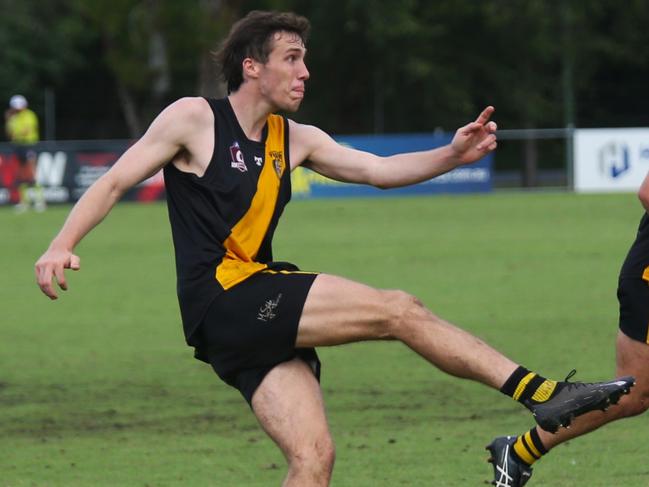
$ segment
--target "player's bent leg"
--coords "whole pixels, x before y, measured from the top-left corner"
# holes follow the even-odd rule
[[[618,375],[630,375],[636,377],[636,385],[630,394],[621,399],[619,406],[621,417],[628,417],[638,415],[643,413],[649,409],[649,344],[640,342],[630,338],[619,330],[616,343],[617,359],[617,371]]]
[[[551,449],[561,443],[593,431],[610,422],[643,413],[649,408],[649,349],[649,345],[630,338],[620,331],[616,341],[617,361],[617,376],[635,377],[636,384],[627,395],[622,395],[617,406],[603,411],[593,411],[574,419],[569,429],[562,429],[554,434],[537,427],[518,437],[514,436],[496,438],[487,448],[491,453],[489,461],[494,465],[494,485],[501,486],[515,487],[524,485],[532,474],[532,464]]]
[[[307,297],[298,328],[297,347],[327,346],[366,340],[391,339],[400,340],[437,367],[454,376],[476,380],[496,388],[500,387],[516,368],[516,364],[476,337],[439,318],[423,306],[418,299],[402,291],[390,290],[380,290],[340,277],[322,274],[316,278]]]
[[[541,440],[548,450],[559,444],[592,431],[612,421],[644,413],[649,407],[649,345],[630,338],[619,330],[616,343],[617,363],[617,376],[635,376],[636,383],[629,394],[622,396],[617,406],[603,411],[593,411],[574,420],[570,429],[560,430],[556,435],[538,429]]]
[[[252,409],[261,425],[266,432],[280,448],[287,460],[289,469],[283,487],[311,486],[315,487],[328,486],[331,478],[335,456],[334,444],[328,428],[320,387],[310,367],[299,358],[278,365],[267,374],[252,397]]]

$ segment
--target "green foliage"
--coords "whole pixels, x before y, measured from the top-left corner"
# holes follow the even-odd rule
[[[86,20],[99,35],[103,42],[105,50],[106,62],[118,79],[122,80],[127,86],[140,89],[148,89],[149,74],[146,68],[148,51],[148,36],[153,26],[149,23],[147,3],[134,0],[72,0],[72,6],[78,13],[80,20]]]
[[[61,113],[60,131],[66,138],[123,137],[125,121],[135,137],[168,102],[183,96],[218,95],[223,92],[210,56],[233,22],[252,9],[294,10],[308,17],[314,26],[307,57],[311,74],[304,106],[296,118],[318,124],[332,133],[347,133],[452,130],[470,120],[486,103],[495,105],[502,128],[559,127],[572,120],[581,126],[648,125],[649,98],[638,96],[649,82],[649,34],[646,28],[649,6],[644,0],[575,2],[564,0],[443,0],[432,2],[417,0],[318,0],[53,0],[48,2],[0,0],[4,15],[0,16],[0,100],[21,91],[40,105],[43,89],[52,87],[66,105]]]
[[[34,282],[32,266],[68,213],[69,207],[53,207],[45,213],[16,215],[8,208],[0,209],[2,272],[0,279],[3,301],[0,349],[0,487],[209,486],[279,486],[285,470],[283,457],[262,431],[238,393],[220,382],[207,366],[193,359],[191,350],[184,345],[175,294],[172,245],[164,205],[122,204],[78,247],[83,269],[68,274],[69,290],[55,303],[41,295]],[[290,204],[276,236],[275,256],[298,263],[303,268],[339,274],[383,288],[401,288],[414,294],[438,314],[477,334],[525,365],[558,379],[575,366],[584,381],[613,375],[617,309],[615,293],[617,271],[636,230],[641,211],[634,195],[579,195],[555,193],[506,193],[489,195],[298,201]],[[338,448],[333,487],[401,485],[480,486],[491,475],[483,447],[494,435],[519,433],[531,427],[532,417],[515,402],[483,386],[445,376],[398,343],[370,343],[320,349],[323,366],[322,385],[331,428]],[[645,485],[644,455],[647,449],[646,416],[618,422],[558,448],[536,465],[532,485],[540,487]]]
[[[42,2],[35,0],[23,0],[19,2],[8,0],[0,0],[0,40],[0,66],[0,102],[5,103],[12,94],[21,93],[34,102],[35,106],[39,107],[43,88],[54,86],[65,78],[66,72],[80,63],[81,59],[75,49],[75,41],[83,35],[80,28],[67,17],[68,11],[65,7],[65,0],[55,0],[48,2]]]

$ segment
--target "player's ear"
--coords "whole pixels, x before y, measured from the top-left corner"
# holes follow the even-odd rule
[[[249,57],[248,57],[243,60],[242,65],[242,69],[243,79],[255,79],[259,77],[259,73],[261,64],[257,61]]]

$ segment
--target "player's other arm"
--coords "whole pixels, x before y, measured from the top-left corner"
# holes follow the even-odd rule
[[[291,163],[294,167],[302,163],[319,173],[331,178],[342,181],[367,184],[381,188],[390,188],[408,185],[424,181],[447,172],[461,165],[475,162],[496,148],[496,124],[490,120],[494,107],[487,107],[476,120],[458,129],[450,145],[426,151],[406,153],[383,157],[339,145],[328,135],[316,127],[290,122]]]
[[[58,298],[53,282],[55,279],[61,289],[66,290],[67,286],[63,268],[79,269],[80,264],[79,259],[73,252],[74,248],[89,231],[102,221],[122,195],[130,188],[156,173],[181,150],[196,127],[202,105],[197,99],[185,98],[178,101],[168,107],[156,118],[143,136],[121,156],[113,166],[87,190],[73,208],[60,231],[52,241],[47,250],[36,263],[35,268],[37,282],[43,293],[52,299]]]
[[[649,173],[648,173],[640,187],[638,192],[638,196],[645,210],[645,211],[649,212]]]

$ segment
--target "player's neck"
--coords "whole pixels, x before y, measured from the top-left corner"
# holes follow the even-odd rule
[[[238,122],[248,139],[253,140],[260,141],[262,137],[262,132],[268,116],[272,112],[272,108],[264,101],[254,96],[242,87],[228,97]]]

